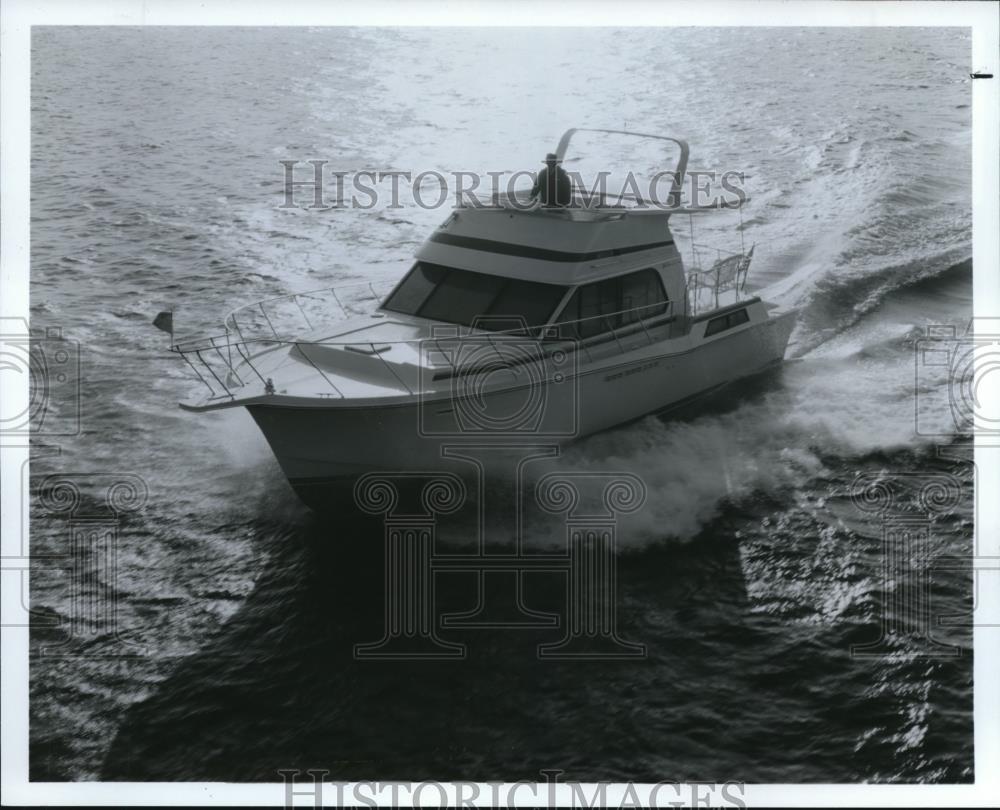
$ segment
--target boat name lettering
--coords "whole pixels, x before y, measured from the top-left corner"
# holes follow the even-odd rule
[[[652,361],[639,366],[635,366],[620,372],[605,376],[604,380],[607,382],[619,379],[623,377],[642,372],[658,366],[660,361]]]

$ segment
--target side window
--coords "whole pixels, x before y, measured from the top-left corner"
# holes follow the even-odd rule
[[[571,330],[577,338],[587,338],[608,332],[612,329],[665,313],[668,305],[668,299],[658,273],[651,268],[619,277],[588,284],[578,288],[558,318],[558,322],[577,322]]]
[[[451,269],[446,279],[436,286],[423,303],[417,313],[421,317],[446,322],[460,323],[466,325],[471,324],[475,317],[487,312],[490,304],[498,294],[506,281],[500,277]]]
[[[556,320],[560,323],[567,324],[566,331],[579,339],[591,337],[610,330],[616,317],[608,315],[618,312],[618,293],[616,279],[581,286],[576,290]]]
[[[584,286],[577,292],[580,297],[579,312],[577,317],[583,321],[579,326],[580,337],[590,337],[607,331],[617,325],[615,313],[620,309],[618,305],[618,288],[617,279],[611,279]]]
[[[565,294],[567,287],[547,283],[512,279],[506,277],[447,267],[418,261],[382,305],[384,309],[424,318],[469,326],[482,316],[497,315],[501,318],[488,319],[479,325],[485,329],[516,328],[522,319],[530,326],[545,324]]]
[[[523,318],[528,327],[538,326],[547,322],[555,308],[564,296],[566,288],[558,285],[520,280],[509,280],[491,304],[487,315],[512,316]]]
[[[741,309],[727,315],[727,327],[730,328],[749,322],[749,316],[746,309]]]
[[[654,269],[650,268],[626,276],[621,279],[622,291],[621,308],[622,312],[621,321],[623,325],[663,314],[666,310],[668,300],[659,275]]]
[[[705,337],[709,337],[740,325],[749,321],[749,316],[745,308],[737,310],[726,315],[711,319],[706,326]]]
[[[447,276],[447,268],[424,262],[418,262],[396,288],[384,304],[386,309],[407,314],[416,314],[437,285]]]

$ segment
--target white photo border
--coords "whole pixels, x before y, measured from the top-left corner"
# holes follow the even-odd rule
[[[977,318],[1000,317],[1000,225],[998,145],[1000,141],[1000,73],[997,5],[987,2],[916,2],[829,0],[806,2],[695,0],[665,3],[636,0],[597,3],[550,0],[519,3],[491,0],[470,3],[387,0],[319,3],[308,0],[263,0],[253,3],[223,0],[4,0],[0,12],[0,79],[2,94],[0,129],[0,317],[29,319],[29,213],[31,27],[40,25],[335,26],[623,26],[890,26],[969,27],[973,33],[970,71],[992,72],[994,79],[973,82],[973,243],[974,311]],[[987,576],[974,635],[974,709],[975,783],[970,785],[748,784],[743,797],[748,806],[995,806],[1000,803],[1000,591],[996,572],[982,572]],[[0,649],[0,742],[3,803],[30,805],[217,805],[282,806],[285,800],[284,784],[28,782],[28,629],[4,626]],[[0,450],[0,520],[4,556],[28,551],[27,525],[21,526],[22,469],[29,459],[26,440],[20,445],[5,442]],[[1000,537],[1000,499],[981,496],[983,492],[1000,492],[1000,448],[978,447],[977,537]],[[27,410],[28,380],[0,388],[0,416]],[[542,783],[537,797],[520,783],[504,783],[498,795],[511,806],[537,805],[549,788]],[[616,804],[626,797],[624,784],[607,787],[607,802]],[[570,804],[570,789],[564,784],[555,791],[558,804]],[[1,606],[6,616],[19,596],[5,592]],[[493,784],[479,784],[480,804],[493,796]],[[645,802],[652,785],[635,785],[633,794]],[[424,791],[423,804],[440,801],[437,791]],[[307,794],[295,798],[297,805],[311,806],[314,798]],[[379,794],[379,805],[390,802],[388,788]]]

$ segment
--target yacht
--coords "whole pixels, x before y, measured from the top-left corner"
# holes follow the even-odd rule
[[[172,344],[208,389],[204,396],[180,405],[195,413],[244,406],[258,425],[293,488],[308,505],[321,508],[333,489],[349,488],[368,471],[433,471],[456,444],[506,443],[562,446],[594,433],[674,408],[782,363],[796,314],[744,292],[752,252],[726,253],[692,245],[695,266],[686,267],[671,230],[671,218],[703,209],[644,205],[637,197],[595,198],[574,190],[573,205],[547,206],[519,192],[458,205],[417,251],[411,269],[384,295],[372,284],[297,293],[242,307],[227,315],[224,333]],[[687,142],[663,135],[636,135],[668,142],[677,153],[671,199],[678,200],[688,156]],[[612,132],[574,129],[563,135],[555,155],[564,161],[575,132]],[[714,260],[704,268],[699,256]]]

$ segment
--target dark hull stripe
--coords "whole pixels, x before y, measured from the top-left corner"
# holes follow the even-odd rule
[[[457,247],[498,254],[558,262],[581,262],[617,256],[674,245],[673,240],[588,252],[576,252],[558,251],[477,238],[444,233],[435,233],[430,238],[431,242]]]

